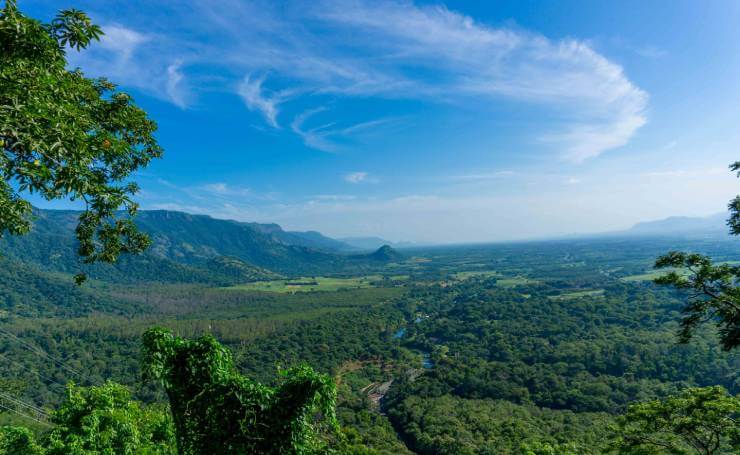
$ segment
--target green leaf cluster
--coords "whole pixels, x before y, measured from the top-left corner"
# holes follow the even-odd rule
[[[670,285],[689,294],[688,304],[683,308],[684,317],[679,335],[682,342],[688,342],[699,325],[708,320],[714,320],[717,326],[723,349],[730,350],[740,345],[740,287],[736,286],[740,278],[740,266],[726,264],[714,264],[710,258],[704,255],[679,252],[674,251],[660,257],[656,262],[655,267],[660,269],[671,268],[670,272],[654,280],[657,284]],[[689,270],[689,276],[676,270]]]
[[[616,437],[611,446],[617,453],[646,455],[651,454],[740,454],[740,398],[729,395],[723,387],[711,387],[686,389],[680,393],[662,400],[656,400],[631,405],[625,415],[621,416],[618,422]]]
[[[145,407],[131,399],[130,393],[125,387],[115,383],[108,382],[101,386],[81,387],[70,384],[67,389],[67,397],[52,415],[51,422],[55,425],[37,443],[31,430],[20,427],[0,427],[0,454],[58,455],[131,454],[154,455],[167,455],[176,453],[175,448],[173,428],[170,415],[166,408],[158,407]]]
[[[138,207],[132,198],[139,188],[129,178],[130,174],[163,154],[154,136],[157,125],[124,93],[116,90],[115,85],[105,79],[87,79],[80,70],[68,70],[66,56],[67,49],[83,50],[103,33],[82,11],[62,10],[49,25],[23,15],[18,9],[15,1],[9,0],[0,13],[0,166],[0,234],[26,234],[31,228],[31,206],[24,194],[34,193],[48,200],[57,199],[83,200],[86,210],[80,215],[76,233],[79,244],[78,253],[87,262],[114,262],[121,253],[137,253],[148,247],[149,239],[138,230],[131,219]],[[78,275],[78,283],[85,278]]]

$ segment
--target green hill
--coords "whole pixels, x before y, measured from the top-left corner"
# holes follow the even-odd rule
[[[161,210],[138,212],[136,224],[151,237],[152,244],[148,251],[138,256],[122,256],[115,265],[82,265],[76,254],[77,242],[74,236],[74,230],[80,212],[67,210],[34,210],[35,221],[31,233],[21,237],[8,236],[0,241],[0,251],[9,258],[46,272],[73,274],[83,270],[92,279],[114,282],[132,283],[145,281],[224,284],[273,279],[286,275],[291,276],[328,273],[349,265],[356,268],[371,265],[379,259],[373,256],[347,256],[335,250],[344,248],[342,243],[314,232],[289,232],[274,224],[246,223],[178,212]]]
[[[401,260],[405,257],[402,254],[388,245],[383,245],[374,252],[368,256],[371,260],[383,262],[393,262]]]

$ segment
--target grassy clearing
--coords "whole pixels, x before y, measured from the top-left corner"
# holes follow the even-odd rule
[[[595,290],[576,291],[564,293],[554,296],[547,297],[551,300],[563,301],[564,300],[570,300],[585,297],[601,297],[605,293],[604,289],[599,289]]]
[[[458,272],[453,275],[456,280],[464,280],[475,277],[492,277],[500,275],[497,271],[487,270],[482,270],[480,271],[468,271]]]
[[[410,279],[410,275],[392,275],[388,277],[390,280],[401,281],[407,281]]]
[[[513,287],[525,285],[538,284],[539,281],[525,277],[517,276],[518,277],[502,278],[496,280],[496,285],[500,287]]]
[[[382,279],[381,276],[374,275],[370,276],[366,276],[347,278],[323,277],[305,277],[289,280],[284,280],[262,281],[227,287],[221,289],[236,291],[254,291],[288,293],[303,292],[326,291],[336,291],[342,289],[357,289],[374,287],[373,283]]]
[[[621,278],[621,281],[626,282],[634,282],[651,281],[672,271],[676,271],[681,275],[686,276],[690,275],[690,271],[686,269],[675,270],[673,269],[664,269],[662,270],[654,270],[650,271],[640,274],[632,275]],[[715,264],[719,265],[722,264],[731,265],[735,266],[740,265],[740,261],[719,261]]]
[[[647,272],[642,274],[632,275],[621,278],[621,281],[626,282],[632,282],[651,281],[667,273],[662,270],[659,271],[655,271]]]
[[[674,270],[668,269],[662,270],[655,270],[647,272],[640,274],[632,275],[621,278],[621,281],[626,282],[633,282],[652,281],[657,278],[666,274]],[[675,271],[684,276],[687,276],[691,273],[685,269],[675,270]]]

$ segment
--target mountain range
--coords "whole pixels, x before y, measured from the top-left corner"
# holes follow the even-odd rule
[[[77,243],[73,233],[80,212],[65,210],[38,210],[34,211],[34,223],[30,234],[20,237],[10,236],[0,239],[3,269],[26,270],[25,276],[35,270],[42,273],[71,275],[83,271],[91,278],[103,281],[120,283],[161,282],[229,284],[288,277],[323,274],[339,271],[346,273],[359,273],[377,268],[380,264],[401,261],[404,256],[393,247],[409,244],[395,244],[376,237],[360,237],[333,239],[315,231],[296,232],[283,230],[278,224],[248,223],[164,210],[140,211],[136,219],[137,225],[151,236],[152,246],[146,253],[136,256],[123,255],[115,265],[102,264],[86,265],[81,263],[76,253]],[[629,230],[605,234],[613,236],[703,236],[726,235],[726,213],[706,217],[671,217],[660,220],[638,223]]]
[[[359,253],[357,248],[313,231],[303,232],[284,231],[279,225],[240,222],[165,210],[140,211],[136,218],[137,226],[151,237],[152,245],[144,254],[136,256],[123,256],[112,266],[105,264],[84,265],[77,259],[74,232],[79,212],[64,210],[34,210],[34,225],[28,236],[7,236],[0,241],[0,251],[9,259],[45,272],[70,274],[84,271],[90,278],[113,282],[140,282],[144,281],[181,282],[230,283],[271,279],[278,277],[320,274],[342,269],[360,272],[377,266],[379,261],[400,260],[401,255],[391,248],[380,248],[377,252]]]
[[[718,213],[705,217],[696,217],[674,216],[658,220],[637,223],[624,233],[632,235],[659,235],[663,236],[672,235],[711,234],[719,234],[728,232],[727,221],[728,213]]]

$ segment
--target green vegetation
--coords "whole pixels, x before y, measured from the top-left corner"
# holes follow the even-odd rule
[[[740,265],[735,261],[727,261],[713,262],[708,255],[672,251],[659,257],[655,263],[655,268],[671,270],[666,274],[653,280],[658,284],[671,286],[688,293],[689,302],[683,309],[684,316],[681,323],[680,340],[685,343],[691,340],[699,325],[712,320],[717,326],[723,348],[729,350],[740,346],[740,287],[737,283],[740,279]],[[730,217],[727,223],[732,235],[740,235],[740,194],[729,203]],[[740,161],[730,164],[730,169],[740,175]]]
[[[622,281],[627,282],[649,281],[653,281],[661,276],[665,275],[665,271],[651,271],[649,272],[627,276],[622,278]]]
[[[44,452],[48,455],[78,453],[84,454],[115,453],[174,454],[174,438],[170,417],[167,409],[160,407],[145,407],[131,400],[129,391],[121,386],[110,382],[98,387],[82,388],[73,386],[69,387],[66,399],[54,413],[51,420],[54,425],[51,431],[43,437]]]
[[[740,346],[740,289],[737,285],[740,274],[740,266],[725,263],[716,265],[706,255],[671,252],[656,260],[656,268],[668,268],[686,270],[691,274],[681,273],[674,270],[654,280],[658,284],[673,286],[680,290],[689,292],[689,301],[682,312],[686,314],[681,323],[680,340],[685,343],[690,340],[700,324],[712,319],[716,323],[723,347],[726,351]]]
[[[137,212],[137,205],[131,198],[138,188],[129,179],[129,175],[163,154],[153,135],[157,127],[127,94],[116,91],[115,85],[104,79],[87,79],[79,70],[69,71],[65,54],[67,47],[79,51],[99,39],[103,31],[78,10],[62,10],[50,24],[44,24],[25,16],[18,10],[15,0],[8,0],[0,13],[0,100],[0,161],[2,172],[0,183],[0,233],[23,234],[30,230],[31,204],[23,197],[26,192],[35,193],[46,199],[78,199],[85,202],[86,209],[80,216],[75,232],[79,243],[77,251],[88,262],[114,262],[120,254],[142,252],[148,244],[148,238],[137,230],[130,218]],[[128,216],[120,216],[116,211],[124,207]]]
[[[47,409],[64,403],[64,384],[70,379],[88,387],[110,379],[128,387],[144,409],[159,409],[168,397],[154,382],[141,383],[141,337],[151,326],[161,326],[190,339],[211,333],[231,351],[238,384],[256,381],[271,390],[280,390],[279,371],[309,365],[337,382],[336,414],[342,437],[320,431],[324,442],[340,444],[345,453],[484,453],[602,453],[615,437],[608,429],[632,403],[668,398],[689,387],[723,386],[732,395],[738,394],[740,360],[735,352],[722,353],[712,330],[699,330],[695,343],[680,346],[673,334],[682,304],[679,293],[644,282],[623,282],[622,277],[642,273],[650,264],[650,255],[664,247],[663,243],[632,240],[628,242],[524,244],[438,250],[428,253],[429,260],[380,268],[378,274],[336,278],[339,289],[311,292],[269,292],[195,284],[124,284],[99,279],[80,289],[30,264],[18,274],[5,273],[0,302],[8,316],[0,321],[0,367],[12,385],[2,387],[27,402]],[[504,275],[527,278],[516,287],[501,287],[500,276],[479,276],[459,281],[447,279],[457,271],[470,271],[471,264],[491,264]],[[711,254],[740,255],[736,244],[696,241],[688,246]],[[84,376],[79,376],[33,352],[4,331],[38,348]],[[6,424],[29,424],[12,413],[0,414]],[[35,429],[41,445],[47,430],[42,427]],[[364,280],[373,286],[346,287]],[[37,287],[27,286],[32,277]],[[563,261],[565,248],[571,256]]]
[[[164,330],[154,329],[144,333],[144,377],[161,381],[167,392],[175,426],[178,452],[182,454],[226,453],[296,454],[327,453],[328,444],[319,437],[320,429],[326,427],[328,432],[337,432],[338,426],[335,415],[336,388],[331,378],[325,375],[316,374],[310,367],[304,366],[286,371],[279,389],[267,387],[242,376],[235,370],[230,352],[209,335],[192,341],[176,337]],[[320,412],[321,420],[314,417]]]
[[[529,405],[520,405],[501,400],[465,399],[447,395],[433,398],[409,397],[392,409],[392,418],[408,426],[410,442],[418,453],[429,453],[459,455],[486,453],[509,454],[526,454],[528,449],[535,447],[558,448],[552,453],[592,453],[608,435],[607,423],[611,420],[606,413],[581,413],[544,409]]]
[[[563,293],[558,295],[548,296],[549,299],[554,300],[567,300],[576,299],[584,297],[596,297],[603,296],[605,289],[598,289],[596,290],[588,290],[568,292]]]
[[[288,280],[261,281],[239,285],[232,286],[224,289],[229,290],[252,291],[277,292],[284,293],[323,291],[336,291],[342,289],[356,289],[373,287],[383,277],[377,276],[366,276],[350,278],[316,277],[304,277]]]
[[[470,271],[456,272],[453,277],[458,280],[463,280],[475,277],[492,277],[500,275],[498,272],[490,270],[482,270],[480,271]]]
[[[250,380],[236,373],[229,352],[209,335],[189,342],[161,329],[152,329],[144,334],[144,377],[160,381],[166,389],[169,399],[169,409],[157,406],[145,407],[131,399],[129,391],[123,386],[109,382],[102,386],[85,388],[69,385],[65,399],[50,418],[51,428],[37,443],[31,431],[21,427],[0,427],[0,454],[116,454],[175,454],[230,453],[299,454],[326,453],[331,449],[324,435],[337,435],[338,425],[335,415],[336,386],[329,376],[317,374],[308,366],[284,371],[280,387],[276,390]],[[339,439],[331,444],[337,446]]]
[[[740,398],[728,395],[723,387],[707,387],[705,388],[691,388],[663,400],[657,400],[631,405],[625,415],[619,418],[619,429],[612,446],[618,453],[631,454],[680,453],[727,454],[740,452],[740,425],[737,420],[740,413]]]
[[[531,284],[536,284],[536,280],[533,280],[529,278],[519,276],[517,277],[505,278],[501,278],[496,280],[496,284],[501,287],[514,287],[526,285]]]

